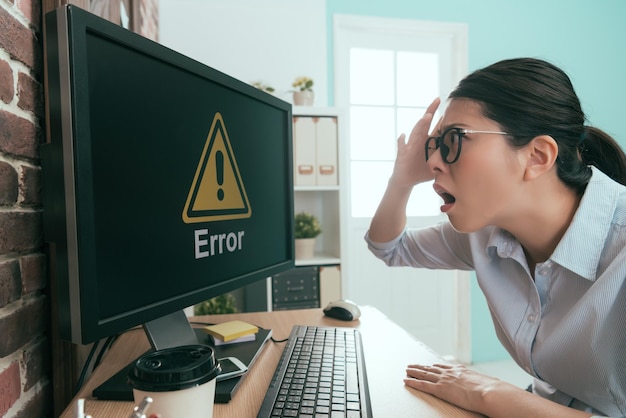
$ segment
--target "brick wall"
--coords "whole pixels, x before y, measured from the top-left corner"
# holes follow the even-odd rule
[[[42,212],[40,177],[39,145],[43,140],[45,128],[43,81],[42,0],[0,0],[0,417],[54,417],[53,408],[62,408],[66,404],[53,405],[53,385],[57,390],[54,396],[58,404],[66,396],[60,386],[66,384],[65,379],[53,378],[51,365],[52,351],[50,337],[50,310],[46,277],[46,258],[43,251]],[[138,32],[154,40],[158,40],[158,0],[134,0],[139,11]],[[47,6],[64,3],[69,0],[49,1]],[[73,360],[57,357],[57,361]]]
[[[40,167],[38,149],[44,127],[41,28],[41,6],[39,0],[0,0],[0,417],[44,417],[52,415],[50,367],[50,342],[48,336],[50,311],[46,288],[45,258],[42,247],[42,215],[40,187]]]

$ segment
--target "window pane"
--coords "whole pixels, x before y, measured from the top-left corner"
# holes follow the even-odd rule
[[[398,136],[404,132],[408,140],[408,138],[414,126],[417,122],[423,115],[426,109],[424,108],[397,108],[397,132],[396,137],[400,137]]]
[[[372,217],[380,203],[393,169],[393,162],[352,162],[351,167],[351,204],[353,217]],[[440,215],[441,198],[432,190],[432,181],[415,186],[408,203],[406,212],[407,216],[435,216]]]
[[[433,53],[417,52],[399,51],[397,57],[397,104],[400,106],[408,106],[425,107],[432,102],[433,99],[439,95],[439,62],[438,55]]]
[[[383,195],[393,168],[393,162],[357,162],[353,161],[351,165],[351,195],[352,217],[372,217]]]
[[[352,48],[350,51],[350,104],[357,104],[394,105],[394,60],[393,51],[368,49]]]
[[[422,52],[397,51],[397,57],[393,50],[360,49],[355,47],[350,54],[350,102],[351,208],[353,217],[372,217],[383,195],[393,168],[396,155],[396,140],[401,133],[409,135],[414,125],[422,116],[427,106],[434,98],[439,96],[439,63],[437,54]],[[407,206],[407,216],[440,216],[441,199],[432,189],[432,182],[415,186]],[[395,94],[393,86],[398,86]]]
[[[352,160],[394,160],[396,155],[395,143],[394,114],[394,109],[387,107],[367,107],[351,106],[350,111],[350,151]]]
[[[432,181],[424,183],[415,186],[413,190],[407,206],[407,216],[436,216],[441,214],[440,207],[443,201],[434,191],[432,187],[433,183]]]

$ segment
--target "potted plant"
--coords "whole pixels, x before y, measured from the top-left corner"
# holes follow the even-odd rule
[[[220,314],[237,313],[236,301],[234,295],[227,293],[222,295],[215,297],[195,305],[194,308],[194,315],[198,316],[201,315]]]
[[[316,237],[322,232],[318,218],[314,215],[306,212],[301,212],[296,214],[294,218],[295,222],[295,251],[297,259],[305,259],[313,257]]]
[[[253,86],[258,89],[270,94],[274,94],[275,90],[273,87],[261,81],[256,81],[252,83],[252,87]]]
[[[314,101],[314,93],[312,87],[314,83],[312,79],[305,76],[301,76],[296,78],[292,84],[292,86],[295,90],[293,92],[293,100],[295,105],[312,105]]]

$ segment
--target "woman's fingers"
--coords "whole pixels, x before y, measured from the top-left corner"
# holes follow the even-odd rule
[[[440,98],[438,97],[436,98],[435,98],[427,108],[426,113],[429,113],[434,114],[440,104]]]
[[[442,364],[422,365],[413,364],[408,366],[406,370],[407,376],[412,378],[434,382],[436,382],[445,377],[454,378],[460,378],[463,371],[463,366]]]
[[[424,114],[418,121],[415,125],[409,137],[409,141],[419,141],[420,139],[425,140],[429,133],[429,128],[432,122],[435,113],[440,103],[440,99],[436,97],[427,108]]]
[[[434,382],[438,382],[441,377],[442,372],[440,368],[434,366],[418,365],[411,365],[406,369],[407,377],[423,381]]]
[[[428,136],[428,129],[434,113],[439,105],[440,100],[437,97],[428,107],[424,115],[415,125],[408,139],[405,134],[400,135],[397,141],[397,153],[392,178],[394,183],[403,187],[412,186],[432,179],[434,175],[427,166],[426,162],[424,145]]]
[[[436,363],[432,365],[428,365],[412,364],[407,366],[407,368],[424,369],[422,370],[435,371],[441,373],[442,370],[450,369],[454,367],[458,367],[459,366],[455,366],[446,364],[440,364]]]

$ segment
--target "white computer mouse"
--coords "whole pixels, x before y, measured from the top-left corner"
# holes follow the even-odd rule
[[[347,321],[357,320],[360,316],[361,312],[357,304],[351,301],[347,300],[337,300],[329,303],[323,310],[324,314],[329,317],[342,320]]]

